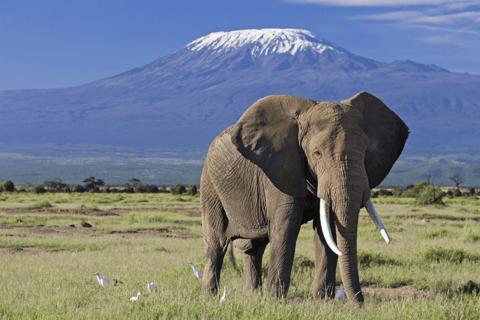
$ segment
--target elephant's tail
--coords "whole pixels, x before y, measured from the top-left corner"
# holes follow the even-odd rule
[[[232,264],[235,270],[237,268],[233,248],[234,247],[233,242],[230,242],[228,250],[228,254],[230,259],[230,261]]]

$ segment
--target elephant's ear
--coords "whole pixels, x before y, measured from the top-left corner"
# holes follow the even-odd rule
[[[274,185],[282,192],[292,196],[303,197],[307,195],[305,172],[304,156],[300,148],[298,140],[298,124],[295,118],[286,109],[283,105],[299,103],[303,99],[287,96],[269,96],[259,100],[248,109],[233,128],[231,135],[231,140],[241,154],[261,168]]]
[[[366,151],[365,158],[365,167],[369,182],[370,189],[379,185],[387,175],[400,155],[403,149],[409,134],[409,129],[400,117],[399,117],[380,100],[376,97],[366,92],[361,92],[348,100],[342,101],[342,103],[349,104],[358,108],[363,114],[364,119],[363,126],[364,131],[370,139],[370,143]]]

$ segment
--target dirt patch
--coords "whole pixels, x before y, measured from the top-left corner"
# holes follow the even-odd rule
[[[95,231],[90,228],[74,227],[2,227],[1,230],[11,230],[17,232],[26,232],[35,234],[48,235],[58,235],[62,236],[81,235],[85,235],[89,236],[92,235],[99,236],[103,236],[107,234],[100,233]]]
[[[17,254],[34,254],[38,255],[43,254],[52,254],[58,252],[56,251],[48,251],[45,249],[41,248],[29,247],[24,247],[26,248],[21,248],[17,250],[12,250],[4,248],[0,248],[0,253],[2,254],[6,254],[6,253],[14,255]]]
[[[430,298],[434,295],[432,292],[424,290],[419,290],[413,287],[409,286],[403,286],[396,288],[386,288],[380,287],[373,285],[360,285],[366,302],[371,299],[391,300],[414,299]],[[291,301],[297,303],[315,303],[312,297],[304,298],[306,297],[297,297],[294,296],[287,298]],[[336,293],[340,292],[340,288],[338,285],[336,288]],[[333,301],[349,301],[345,299],[342,300],[336,299]]]
[[[109,208],[103,211],[87,210],[78,210],[56,209],[35,209],[31,210],[21,209],[4,209],[0,210],[0,213],[15,215],[20,214],[48,214],[71,215],[99,216],[120,216],[125,213],[128,213],[134,211],[161,212],[174,212],[185,216],[192,217],[201,217],[201,209],[185,209],[182,205],[178,208],[154,207],[146,207],[124,208]]]
[[[77,210],[55,209],[35,209],[31,210],[19,209],[1,209],[0,213],[15,215],[20,214],[48,214],[71,215],[75,215],[98,216],[103,216],[120,215],[120,211],[112,210],[108,209],[104,211],[86,210]]]
[[[179,208],[153,207],[139,207],[123,209],[117,208],[110,208],[104,211],[107,212],[112,213],[120,215],[124,212],[127,213],[134,211],[157,212],[172,212],[180,214],[185,216],[192,217],[201,217],[201,210],[199,209],[186,209],[182,206]]]

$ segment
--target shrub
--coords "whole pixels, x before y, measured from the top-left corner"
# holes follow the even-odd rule
[[[159,188],[158,192],[161,193],[169,193],[169,191],[168,191],[166,186],[161,186],[163,187]]]
[[[155,185],[146,185],[145,188],[147,193],[157,193],[159,192],[159,188]]]
[[[137,193],[144,193],[146,192],[146,188],[142,183],[138,183],[134,189],[134,192]]]
[[[394,189],[393,194],[394,197],[402,197],[402,194],[406,192],[408,190],[401,188],[397,188],[399,189]]]
[[[30,192],[36,194],[41,194],[46,192],[45,188],[43,186],[39,185],[36,185],[30,189]]]
[[[104,188],[102,189],[102,193],[111,193],[112,192],[109,187]]]
[[[461,191],[459,189],[455,189],[453,193],[453,196],[456,197],[461,197],[462,195]]]
[[[297,255],[296,255],[294,259],[293,266],[294,271],[298,271],[301,268],[313,269],[315,266],[315,262],[311,259],[308,257],[301,254]]]
[[[452,247],[448,249],[440,246],[426,245],[422,247],[413,251],[410,255],[414,258],[430,262],[438,262],[443,261],[455,263],[462,263],[462,261],[466,259],[471,260],[477,260],[477,257],[469,254],[463,249],[459,248]]]
[[[85,188],[81,185],[77,185],[75,188],[75,192],[81,193],[85,192]]]
[[[186,190],[186,194],[188,195],[192,195],[193,196],[197,194],[198,190],[195,184],[191,184]]]
[[[171,193],[175,195],[180,195],[187,191],[186,190],[184,186],[182,184],[178,183],[171,188]]]
[[[63,190],[64,193],[71,193],[72,191],[70,187],[66,186]]]
[[[416,198],[419,203],[423,205],[434,204],[441,204],[443,205],[444,203],[442,199],[443,195],[443,193],[441,189],[432,185],[426,185],[421,189],[419,190],[417,195]]]
[[[15,191],[14,183],[8,180],[4,180],[4,182],[0,184],[0,191],[3,192],[8,191],[6,192],[11,192]]]
[[[384,265],[400,265],[400,262],[393,259],[385,256],[385,255],[367,250],[358,249],[357,254],[357,260],[360,267],[368,267]]]

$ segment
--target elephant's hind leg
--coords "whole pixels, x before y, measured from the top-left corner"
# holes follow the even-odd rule
[[[244,294],[249,294],[254,292],[262,286],[262,272],[261,268],[262,262],[262,258],[268,241],[264,241],[244,239],[235,239],[234,242],[235,246],[241,251],[243,252],[244,276],[244,285],[243,290]]]
[[[229,242],[225,234],[228,223],[224,209],[220,201],[213,188],[207,188],[208,181],[202,185],[201,203],[202,207],[202,224],[205,246],[205,266],[202,278],[202,293],[206,295],[213,295],[217,294],[220,280],[220,274],[222,267],[224,258]]]

